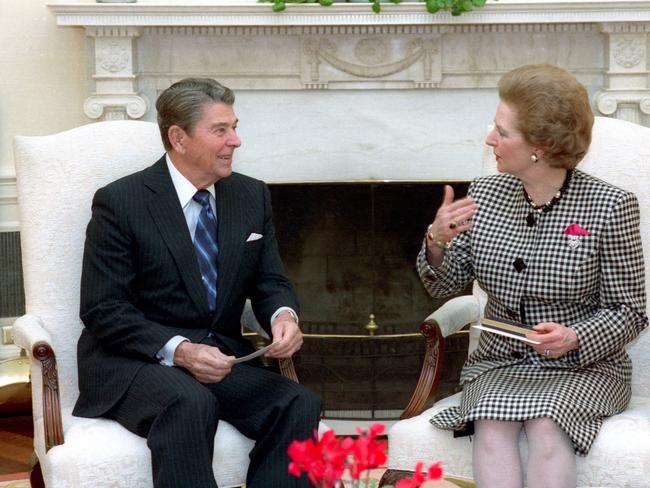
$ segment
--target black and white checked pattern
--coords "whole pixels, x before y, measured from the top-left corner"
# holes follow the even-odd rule
[[[570,437],[578,454],[587,454],[604,417],[623,411],[630,398],[631,361],[623,348],[647,326],[643,256],[639,228],[639,208],[635,195],[576,170],[568,189],[550,212],[536,215],[536,226],[528,226],[525,220],[531,209],[523,195],[521,181],[510,175],[494,175],[475,180],[468,191],[478,205],[472,230],[456,237],[440,268],[429,267],[423,248],[418,256],[417,265],[424,286],[432,296],[445,296],[458,292],[475,278],[488,296],[485,314],[535,325],[544,321],[554,321],[574,328],[579,338],[580,349],[558,359],[545,358],[520,341],[488,333],[481,334],[478,348],[467,360],[461,376],[464,391],[460,407],[444,410],[430,421],[438,427],[462,430],[468,421],[479,419],[518,420],[546,417],[554,419]],[[571,224],[578,224],[591,234],[579,237],[577,247],[563,231]],[[512,265],[518,257],[526,263],[525,269],[519,271]]]

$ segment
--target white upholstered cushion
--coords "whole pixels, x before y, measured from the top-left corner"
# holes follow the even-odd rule
[[[101,418],[91,419],[71,416],[71,410],[65,410],[64,417],[65,444],[50,449],[46,456],[41,447],[36,451],[41,463],[47,488],[88,488],[109,487],[152,488],[152,473],[150,452],[146,444],[146,440],[131,433],[113,421]],[[248,454],[254,445],[254,441],[243,436],[231,424],[221,421],[215,439],[215,452],[213,467],[218,485],[223,488],[240,486],[245,478],[249,463]],[[43,446],[42,419],[36,422],[35,434],[38,438],[36,445]]]

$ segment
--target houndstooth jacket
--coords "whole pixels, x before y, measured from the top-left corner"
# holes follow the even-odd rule
[[[425,287],[432,296],[445,296],[459,292],[475,278],[488,297],[484,315],[519,321],[529,325],[552,321],[574,328],[580,347],[558,359],[548,359],[538,354],[523,342],[488,333],[481,334],[478,349],[467,359],[460,382],[470,381],[488,370],[521,362],[538,364],[541,368],[586,369],[604,374],[629,384],[631,375],[631,363],[624,347],[647,326],[644,266],[639,225],[639,206],[634,195],[580,171],[576,170],[563,196],[549,212],[535,215],[537,225],[529,226],[526,219],[532,209],[524,198],[521,181],[508,174],[493,175],[477,179],[470,186],[469,195],[478,203],[473,228],[455,238],[440,267],[427,264],[424,244],[417,261],[418,270]],[[572,237],[566,233],[570,224],[577,224],[590,234]]]

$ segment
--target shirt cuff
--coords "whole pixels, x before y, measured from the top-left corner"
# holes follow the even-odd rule
[[[181,342],[188,341],[188,339],[182,336],[178,335],[172,338],[157,352],[156,357],[162,365],[169,366],[174,366],[174,362],[173,362],[175,351],[178,346]]]
[[[296,322],[297,324],[299,321],[298,317],[295,311],[290,307],[285,306],[281,307],[272,315],[270,320],[270,324],[273,325],[274,322],[278,315],[287,310]]]

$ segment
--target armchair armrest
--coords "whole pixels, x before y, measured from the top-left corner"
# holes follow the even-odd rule
[[[417,384],[408,404],[400,416],[400,419],[407,419],[420,414],[429,400],[435,395],[439,383],[443,365],[444,338],[456,332],[469,323],[478,321],[480,317],[480,301],[475,295],[466,295],[449,300],[441,307],[425,319],[420,326],[420,331],[426,342],[426,349],[419,379]]]
[[[29,315],[24,315],[16,320],[14,324],[14,341],[17,345],[26,350],[32,359],[40,362],[42,389],[44,431],[45,447],[46,451],[57,445],[63,444],[64,440],[60,403],[58,375],[56,364],[56,358],[49,333],[44,328],[39,317]]]
[[[244,328],[266,339],[271,339],[258,321],[253,312],[251,304],[249,299],[247,299],[245,305],[241,318],[242,334],[244,333]],[[285,377],[299,383],[299,382],[292,358],[284,358],[278,360],[278,366],[281,374]]]
[[[481,305],[479,298],[475,295],[464,295],[449,300],[438,309],[426,318],[424,322],[433,321],[439,325],[442,337],[447,337],[458,331],[467,324],[480,321]]]

